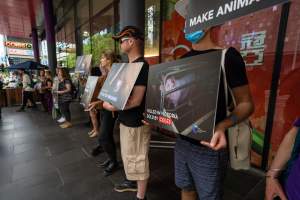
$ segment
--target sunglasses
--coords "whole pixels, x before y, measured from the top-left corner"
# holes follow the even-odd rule
[[[121,44],[126,41],[130,39],[130,38],[125,37],[120,39],[120,44]]]

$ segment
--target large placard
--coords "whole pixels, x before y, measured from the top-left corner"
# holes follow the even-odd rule
[[[120,110],[123,110],[125,106],[133,88],[136,80],[142,68],[143,64],[143,62],[138,62],[136,63],[114,63],[102,88],[98,97],[98,98],[102,100],[110,103]]]
[[[149,73],[147,94],[146,103],[146,120],[151,124],[166,129],[175,133],[184,135],[194,139],[209,141],[214,133],[215,119],[217,104],[220,79],[221,66],[222,50],[216,51],[188,58],[183,59],[173,62],[165,63],[157,65],[151,67]]]
[[[186,19],[185,33],[190,33],[201,30],[204,30],[210,27],[222,24],[227,21],[249,14],[257,11],[263,9],[279,4],[284,3],[290,0],[211,0],[207,1],[201,0],[189,0],[188,9],[188,13]]]
[[[100,89],[101,89],[99,84],[100,80],[101,79],[97,76],[89,76],[86,83],[85,87],[84,92],[81,98],[81,104],[85,107],[83,108],[87,109],[90,103],[98,96]]]
[[[91,69],[91,63],[92,55],[85,55],[81,56],[78,56],[76,62],[75,72],[89,74]]]

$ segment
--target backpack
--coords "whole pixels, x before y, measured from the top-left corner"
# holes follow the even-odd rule
[[[252,127],[250,121],[247,119],[228,129],[228,141],[229,145],[230,163],[232,169],[237,170],[246,170],[250,169],[251,166],[250,161],[251,155],[252,133]],[[221,65],[223,76],[225,95],[225,99],[227,111],[227,115],[230,116],[230,112],[228,108],[227,109],[229,96],[228,94],[228,90],[234,104],[234,106],[236,106],[236,102],[231,88],[228,86],[226,77],[225,64],[225,57],[227,50],[228,49],[224,49],[222,53],[222,63]]]

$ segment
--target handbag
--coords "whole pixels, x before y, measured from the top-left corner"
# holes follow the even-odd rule
[[[250,122],[249,119],[244,120],[244,121],[239,123],[228,129],[228,139],[230,159],[230,165],[232,169],[237,170],[249,170],[251,165],[250,163],[251,157],[252,132],[252,127]],[[225,57],[227,50],[228,49],[224,49],[222,53],[222,62],[221,66],[223,75],[224,86],[225,92],[225,100],[226,104],[227,116],[230,116],[231,113],[228,108],[228,93],[231,95],[234,106],[236,106],[236,101],[233,94],[232,90],[228,85],[226,76],[225,65]]]

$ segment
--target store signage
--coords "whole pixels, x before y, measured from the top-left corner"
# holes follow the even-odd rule
[[[145,116],[147,121],[155,126],[198,140],[210,141],[214,130],[218,95],[220,79],[222,50],[200,55],[152,66],[149,71],[147,95],[146,100],[146,111]]]
[[[33,52],[32,50],[18,49],[14,49],[8,48],[8,53],[9,55],[13,55],[28,56],[33,56]]]
[[[32,48],[32,44],[30,43],[12,42],[14,41],[7,41],[3,44],[7,47],[14,48],[30,49]]]
[[[221,0],[213,0],[205,1],[193,0],[189,0],[188,13],[186,20],[185,33],[191,33],[197,31],[206,29],[206,28],[222,24],[227,21],[249,14],[255,12],[259,10],[273,6],[277,4],[288,2],[290,0]]]
[[[113,63],[112,68],[109,73],[107,79],[106,79],[98,97],[98,98],[102,100],[110,103],[120,110],[123,110],[131,93],[137,78],[142,68],[143,64],[142,62],[139,62],[135,63]]]
[[[263,64],[264,59],[265,41],[266,35],[266,31],[262,31],[258,32],[254,32],[245,34],[242,35],[241,42],[241,47],[240,52],[245,61],[247,67],[248,66],[258,66]]]

